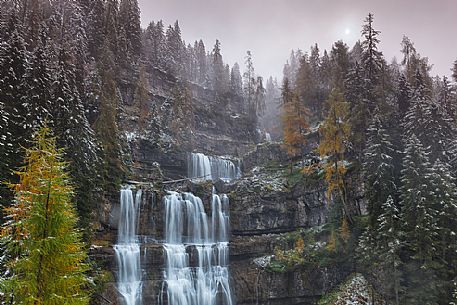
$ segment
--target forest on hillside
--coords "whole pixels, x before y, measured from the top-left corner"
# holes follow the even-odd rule
[[[325,181],[327,197],[333,204],[335,226],[327,242],[326,251],[353,257],[357,267],[377,289],[387,304],[457,305],[457,61],[450,68],[452,78],[431,75],[432,64],[406,35],[399,44],[403,58],[388,60],[379,47],[382,37],[371,12],[362,22],[360,39],[351,47],[341,40],[334,42],[330,50],[321,50],[317,42],[307,51],[293,50],[284,68],[282,80],[258,75],[254,68],[255,54],[241,49],[245,62],[231,66],[223,60],[223,44],[218,40],[209,47],[201,40],[190,43],[183,39],[178,21],[168,27],[161,20],[151,21],[145,29],[141,27],[138,0],[6,0],[0,2],[0,175],[1,234],[0,249],[0,304],[98,304],[100,274],[88,252],[97,230],[94,224],[102,207],[134,174],[135,158],[131,144],[132,137],[151,143],[166,155],[187,145],[197,136],[196,90],[203,91],[232,118],[242,120],[248,127],[239,140],[254,145],[277,141],[287,151],[288,174],[301,184],[309,178]],[[275,256],[289,263],[304,264],[303,244],[295,250]],[[133,116],[134,132],[122,124]],[[235,111],[236,100],[242,102],[241,110]],[[165,102],[156,102],[164,91]]]

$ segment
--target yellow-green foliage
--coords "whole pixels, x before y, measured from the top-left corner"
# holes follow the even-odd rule
[[[275,259],[280,262],[284,264],[289,268],[294,266],[297,265],[303,264],[305,262],[304,257],[304,252],[305,246],[303,238],[299,237],[295,242],[294,248],[287,250],[282,250],[278,248],[275,248]]]
[[[25,166],[17,172],[21,182],[12,186],[15,194],[15,202],[5,212],[8,221],[2,228],[1,234],[2,240],[6,245],[6,254],[9,259],[6,266],[9,270],[10,277],[0,283],[0,289],[8,299],[5,304],[56,305],[71,305],[88,304],[90,296],[89,281],[85,273],[88,269],[87,261],[87,254],[81,241],[81,234],[76,228],[77,218],[73,198],[74,192],[67,173],[67,164],[61,160],[62,151],[56,148],[56,139],[51,137],[49,128],[44,127],[37,132],[33,148],[26,151]]]
[[[319,130],[321,136],[321,140],[318,148],[321,158],[326,160],[324,167],[324,177],[328,185],[327,195],[329,199],[334,191],[338,191],[347,215],[348,210],[346,201],[345,180],[346,168],[344,155],[350,134],[350,126],[347,120],[349,113],[349,105],[345,101],[342,93],[335,89],[331,93],[328,100],[328,105],[329,109],[328,114]]]
[[[346,171],[346,167],[344,164],[344,155],[350,132],[350,127],[347,121],[349,110],[349,105],[344,101],[342,93],[336,90],[333,90],[329,98],[328,103],[329,109],[328,114],[323,123],[319,129],[322,138],[321,139],[318,150],[322,158],[327,158],[327,162],[324,166],[325,178],[328,184],[328,194],[331,194],[335,190],[343,187],[344,177]]]

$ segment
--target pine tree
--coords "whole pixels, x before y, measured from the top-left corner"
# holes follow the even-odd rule
[[[169,26],[166,32],[166,41],[164,53],[165,61],[165,66],[168,72],[174,75],[181,75],[182,71],[181,70],[183,51],[183,44],[181,36],[181,32],[178,21],[176,21],[173,27]]]
[[[28,68],[29,54],[26,50],[26,45],[21,33],[19,22],[13,15],[8,21],[7,30],[4,34],[7,38],[0,46],[0,98],[2,110],[2,129],[0,134],[2,143],[0,150],[2,154],[0,162],[1,171],[0,176],[1,181],[12,181],[14,178],[10,170],[18,167],[21,163],[23,156],[20,147],[26,145],[27,140],[24,127],[24,119],[27,112],[25,108],[26,88],[23,80]],[[0,187],[0,203],[7,205],[11,194],[7,188],[2,184]]]
[[[245,61],[245,71],[243,74],[243,89],[245,101],[247,105],[247,109],[251,109],[254,101],[255,89],[255,74],[254,67],[252,59],[252,55],[250,51],[247,51]]]
[[[34,51],[32,55],[30,68],[26,71],[25,80],[27,96],[26,99],[27,110],[25,118],[28,130],[36,130],[45,120],[52,121],[53,119],[51,111],[52,109],[52,84],[53,80],[51,74],[52,72],[49,67],[51,66],[50,56],[50,52],[46,45],[47,41],[47,37],[42,37],[42,40]]]
[[[431,100],[431,95],[427,88],[423,82],[420,72],[417,72],[416,79],[416,83],[410,108],[406,114],[404,123],[405,131],[408,136],[415,135],[426,147],[430,147],[432,155],[432,161],[438,158],[445,162],[453,159],[456,153],[456,137],[457,133],[455,129],[455,123],[437,104]]]
[[[437,304],[438,298],[438,282],[436,270],[440,267],[435,255],[439,248],[439,240],[438,213],[433,199],[432,168],[426,150],[420,141],[414,134],[405,139],[405,153],[401,181],[402,185],[400,190],[402,229],[403,233],[402,240],[407,248],[407,259],[405,263],[406,290],[404,304]]]
[[[230,79],[230,90],[235,94],[241,96],[242,94],[242,88],[243,84],[242,83],[242,79],[240,71],[240,67],[239,67],[238,63],[235,63],[232,68],[231,70]]]
[[[225,70],[223,69],[225,69],[222,58],[221,51],[221,46],[219,40],[218,41],[217,39],[212,52],[212,60],[211,62],[214,75],[213,83],[213,87],[216,92],[220,94],[227,92],[228,88],[228,84],[224,76]]]
[[[309,109],[312,118],[317,121],[320,116],[320,102],[317,95],[317,85],[316,80],[314,73],[313,68],[308,60],[307,56],[303,56],[300,62],[300,66],[297,73],[296,82],[296,89],[298,93],[302,103]]]
[[[437,221],[439,232],[439,248],[436,254],[437,259],[442,262],[443,266],[438,272],[442,287],[440,299],[445,300],[450,300],[452,291],[451,281],[457,276],[457,234],[456,236],[457,220],[455,216],[457,213],[457,193],[455,189],[455,179],[451,173],[450,167],[445,163],[438,159],[433,165],[433,173],[432,177],[433,189],[433,201],[435,205],[435,209],[439,212]]]
[[[404,74],[401,74],[398,80],[397,100],[398,108],[399,111],[401,116],[403,117],[406,113],[410,107],[411,101],[411,93],[412,95],[411,89]]]
[[[340,41],[335,42],[333,46],[330,54],[331,72],[332,77],[331,82],[331,87],[339,89],[337,90],[344,91],[344,81],[348,72],[350,67],[348,51],[348,47],[343,41],[339,40]]]
[[[99,115],[94,124],[94,128],[97,139],[99,139],[101,145],[103,158],[103,164],[104,190],[108,192],[113,191],[117,191],[126,171],[123,160],[123,156],[119,138],[119,132],[117,122],[117,117],[118,107],[121,99],[115,81],[114,56],[106,43],[102,55],[102,60],[99,62],[98,69],[101,81],[101,89]]]
[[[321,157],[325,162],[324,168],[325,174],[325,179],[328,185],[327,190],[327,194],[329,198],[334,191],[338,192],[339,198],[343,205],[345,216],[352,223],[352,219],[347,200],[347,192],[346,188],[345,175],[347,171],[347,167],[345,163],[345,154],[350,132],[350,125],[348,124],[349,106],[344,100],[343,94],[337,90],[339,89],[334,89],[329,97],[328,102],[329,110],[327,116],[319,129],[321,137],[318,149]]]
[[[121,0],[119,8],[119,25],[127,35],[127,53],[131,56],[131,60],[136,61],[139,57],[141,53],[141,46],[142,48],[141,39],[140,10],[138,4],[138,0]]]
[[[95,58],[99,58],[100,52],[101,42],[105,41],[105,30],[104,28],[105,14],[104,0],[91,0],[89,7],[89,12],[87,18],[87,27],[88,45],[88,49],[91,56]]]
[[[57,142],[60,146],[65,148],[65,156],[67,160],[71,161],[69,168],[72,178],[76,182],[75,193],[76,202],[81,222],[86,228],[89,223],[93,212],[97,204],[97,195],[100,186],[98,172],[100,161],[99,157],[100,153],[100,149],[94,133],[88,122],[76,85],[74,72],[74,68],[69,62],[68,54],[62,50],[59,56],[59,60],[54,83],[52,113],[53,120],[52,125],[55,133],[58,138]]]
[[[383,275],[383,284],[386,286],[389,293],[394,301],[394,304],[399,305],[403,288],[402,283],[402,264],[400,255],[402,248],[402,244],[400,241],[400,235],[402,234],[399,230],[399,212],[393,199],[392,196],[388,196],[386,201],[381,206],[379,218],[379,225],[375,231],[377,243],[373,247],[377,248],[376,251],[382,268],[381,268]]]
[[[345,81],[346,97],[350,104],[350,110],[351,114],[349,121],[351,125],[352,131],[350,136],[351,148],[354,159],[362,163],[363,156],[363,152],[366,142],[366,131],[369,124],[368,120],[369,116],[368,102],[365,96],[365,82],[362,68],[357,62],[349,72]]]
[[[363,180],[365,184],[365,196],[368,202],[368,208],[371,228],[377,227],[379,218],[381,213],[381,207],[386,201],[388,196],[395,196],[396,189],[394,171],[394,160],[395,150],[393,146],[391,137],[388,133],[381,118],[378,109],[368,129],[368,139],[366,147],[363,154],[364,158],[363,167]]]
[[[205,46],[202,40],[199,40],[197,49],[196,50],[196,55],[198,66],[198,72],[199,70],[198,76],[198,80],[199,84],[205,84],[207,81],[207,72],[206,53]]]
[[[56,147],[56,139],[52,137],[48,128],[44,127],[36,134],[33,147],[26,151],[25,166],[17,172],[20,178],[20,182],[14,186],[15,196],[15,203],[5,211],[9,220],[3,227],[1,233],[2,239],[7,245],[7,250],[11,256],[7,266],[9,270],[10,277],[0,283],[0,290],[7,298],[6,303],[23,304],[88,304],[90,295],[89,286],[89,280],[85,274],[88,268],[85,262],[87,258],[81,239],[81,234],[76,228],[77,218],[75,208],[72,202],[73,191],[67,171],[67,164],[62,161],[63,152]]]
[[[300,156],[304,145],[306,142],[306,132],[308,131],[309,127],[307,120],[309,116],[309,111],[300,101],[295,91],[290,86],[288,79],[286,77],[283,82],[282,93],[282,105],[283,109],[282,119],[284,138],[284,144],[287,149],[288,154],[292,157]]]
[[[364,38],[361,44],[362,50],[362,65],[366,74],[366,78],[372,86],[376,86],[378,84],[380,75],[383,68],[383,57],[382,53],[378,49],[378,45],[380,42],[378,35],[381,33],[373,28],[373,14],[369,13],[366,19],[362,29],[362,34]]]

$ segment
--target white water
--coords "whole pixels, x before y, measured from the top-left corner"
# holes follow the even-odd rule
[[[215,157],[205,155],[201,153],[190,153],[188,160],[188,174],[189,178],[198,178],[208,180],[215,180],[219,178],[226,180],[232,180],[238,178],[240,175],[240,171],[239,166],[237,166],[231,161],[226,159]]]
[[[190,193],[178,193],[172,192],[164,198],[165,210],[165,238],[164,247],[166,259],[166,264],[164,274],[164,285],[159,299],[163,305],[166,297],[167,305],[233,305],[229,283],[228,264],[228,237],[229,227],[228,206],[229,202],[227,195],[212,194],[212,212],[211,221],[205,212],[202,200]]]
[[[141,276],[140,253],[140,247],[136,233],[137,229],[138,219],[142,193],[141,190],[138,190],[134,201],[131,189],[121,189],[120,210],[118,232],[118,243],[114,246],[115,254],[119,269],[118,276],[117,287],[119,292],[124,298],[125,305],[141,305],[141,291],[142,285]]]

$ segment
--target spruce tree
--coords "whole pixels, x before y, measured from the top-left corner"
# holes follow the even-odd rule
[[[6,209],[8,222],[4,225],[1,232],[2,241],[6,243],[6,250],[11,259],[7,263],[10,277],[0,282],[0,291],[5,295],[7,304],[88,304],[90,295],[89,280],[85,273],[88,269],[87,261],[87,254],[81,241],[81,235],[76,227],[77,219],[75,207],[72,201],[74,193],[67,170],[68,164],[62,161],[63,157],[63,151],[57,148],[55,139],[48,128],[43,127],[36,133],[33,148],[26,150],[25,166],[17,172],[20,179],[19,183],[13,186],[15,197],[14,205]]]
[[[443,264],[442,268],[438,270],[439,278],[441,282],[440,290],[441,294],[440,299],[446,300],[451,299],[452,287],[451,282],[457,275],[457,236],[456,232],[457,224],[457,193],[455,189],[455,178],[451,173],[449,165],[443,162],[438,159],[433,165],[433,170],[432,181],[434,190],[433,195],[433,201],[435,205],[435,209],[438,211],[437,220],[439,232],[439,247],[436,253],[436,259]]]
[[[394,173],[394,160],[395,150],[392,143],[392,140],[385,127],[378,110],[375,115],[368,129],[368,138],[366,147],[364,151],[363,172],[363,180],[365,184],[365,196],[368,202],[368,208],[371,228],[377,227],[379,218],[381,213],[381,207],[386,201],[389,196],[395,196],[396,189]]]
[[[299,99],[297,94],[290,86],[288,79],[284,78],[281,97],[282,97],[282,120],[284,139],[284,144],[289,155],[293,158],[301,155],[305,143],[306,145],[306,133],[309,128],[308,119],[309,115],[309,111]]]
[[[363,74],[363,70],[357,62],[352,69],[350,69],[345,81],[345,95],[350,104],[351,117],[349,118],[352,130],[350,137],[352,157],[359,162],[362,162],[363,158],[363,151],[365,146],[367,134],[366,131],[370,122],[368,121],[369,115],[368,102],[365,96],[365,83]]]
[[[448,162],[453,159],[456,154],[456,137],[457,133],[453,119],[449,117],[447,113],[435,102],[431,98],[431,94],[423,82],[423,78],[418,70],[416,77],[416,83],[410,108],[406,114],[404,120],[404,125],[405,131],[408,136],[415,135],[426,147],[430,147],[432,155],[431,160],[439,159],[444,162]]]
[[[114,55],[109,48],[109,45],[105,44],[102,53],[102,59],[98,64],[98,69],[101,81],[101,88],[99,114],[94,124],[94,128],[97,138],[100,142],[102,153],[103,170],[101,171],[104,179],[104,190],[108,192],[111,191],[117,191],[126,171],[123,159],[123,155],[120,143],[119,131],[117,123],[118,113],[118,109],[121,98],[115,80]]]
[[[52,113],[53,121],[52,125],[55,133],[58,137],[58,144],[65,149],[65,157],[71,162],[69,167],[72,177],[77,184],[75,197],[79,214],[83,225],[87,228],[98,200],[97,195],[100,186],[98,170],[100,163],[100,149],[93,130],[90,126],[86,116],[84,107],[80,98],[76,85],[74,72],[74,68],[69,62],[68,58],[69,54],[62,50],[59,56],[59,60],[54,83]]]
[[[127,53],[133,61],[137,60],[141,52],[141,33],[140,16],[140,12],[139,5],[137,0],[121,0],[119,10],[119,25],[127,35]]]
[[[374,234],[376,237],[376,244],[370,245],[374,248],[381,267],[380,269],[383,277],[382,282],[387,289],[390,298],[395,305],[400,305],[400,301],[403,290],[402,280],[403,278],[402,269],[401,252],[402,248],[400,227],[399,211],[394,201],[392,196],[388,196],[386,200],[382,205],[380,209],[379,222],[379,226],[374,230]]]
[[[239,67],[238,63],[235,63],[232,68],[231,70],[230,81],[230,89],[232,92],[233,93],[240,96],[242,95],[242,79],[240,71],[240,67]]]
[[[414,134],[405,138],[405,153],[401,181],[402,185],[400,191],[401,204],[402,208],[401,214],[403,235],[402,240],[406,246],[405,276],[406,286],[404,304],[437,304],[439,296],[439,283],[437,271],[441,267],[439,262],[435,259],[439,246],[440,231],[438,225],[438,217],[439,213],[433,200],[434,188],[432,181],[432,169],[427,152],[420,141]]]
[[[18,20],[13,15],[9,20],[4,34],[7,39],[0,46],[0,101],[2,109],[2,129],[0,134],[2,143],[0,150],[2,154],[0,162],[2,171],[0,171],[0,181],[12,181],[14,178],[10,170],[18,168],[23,157],[20,147],[27,145],[27,134],[24,127],[26,112],[26,89],[24,78],[29,66],[29,53],[26,49],[26,44],[20,31],[21,27]],[[0,203],[7,205],[12,195],[3,183],[0,187]]]

